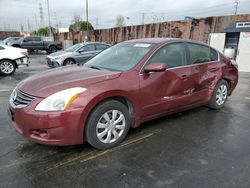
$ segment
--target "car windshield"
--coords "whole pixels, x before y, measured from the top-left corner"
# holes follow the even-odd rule
[[[70,47],[65,50],[67,52],[73,52],[77,50],[78,49],[84,45],[82,44],[76,44]]]
[[[137,65],[140,60],[153,48],[154,44],[144,43],[121,43],[105,50],[87,62],[84,66],[95,68],[111,70],[112,71],[121,71],[121,72],[129,70]]]

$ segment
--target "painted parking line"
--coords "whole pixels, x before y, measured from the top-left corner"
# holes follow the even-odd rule
[[[161,130],[156,130],[149,133],[143,134],[136,138],[129,139],[124,141],[124,142],[119,145],[115,147],[104,151],[96,150],[84,153],[83,155],[79,155],[75,157],[70,157],[66,159],[59,162],[59,163],[52,166],[47,169],[38,174],[40,175],[45,174],[52,170],[53,170],[62,166],[66,166],[74,164],[77,162],[78,163],[83,163],[103,156],[107,154],[124,148],[130,145],[140,143],[146,139],[157,134],[161,132]]]
[[[13,90],[15,88],[12,88],[8,89],[0,89],[0,92],[8,92]]]

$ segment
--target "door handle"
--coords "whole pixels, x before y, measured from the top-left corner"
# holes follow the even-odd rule
[[[189,76],[185,74],[183,75],[181,75],[181,79],[187,79]]]
[[[208,69],[210,70],[208,71],[213,72],[219,69],[215,67],[213,68]]]

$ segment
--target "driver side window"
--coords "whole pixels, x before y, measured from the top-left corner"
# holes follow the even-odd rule
[[[173,43],[175,44],[170,44],[163,47],[158,50],[152,57],[149,61],[149,63],[165,63],[168,68],[171,68],[183,66],[187,65],[186,54],[185,47],[183,43]]]

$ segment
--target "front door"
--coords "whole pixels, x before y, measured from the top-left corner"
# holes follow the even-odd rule
[[[187,65],[187,59],[185,47],[183,43],[173,43],[165,46],[159,49],[146,64],[155,63],[165,63],[167,67],[167,70],[163,72],[148,73],[144,73],[140,75],[140,100],[142,108],[142,115],[144,118],[148,118],[159,115],[166,112],[170,112],[186,106],[190,104],[191,99],[194,86],[191,77],[191,67]]]
[[[89,44],[84,46],[80,49],[79,49],[75,56],[76,61],[81,64],[85,63],[88,60],[94,56],[95,56],[96,52],[97,53],[95,49],[95,45],[93,44]]]

